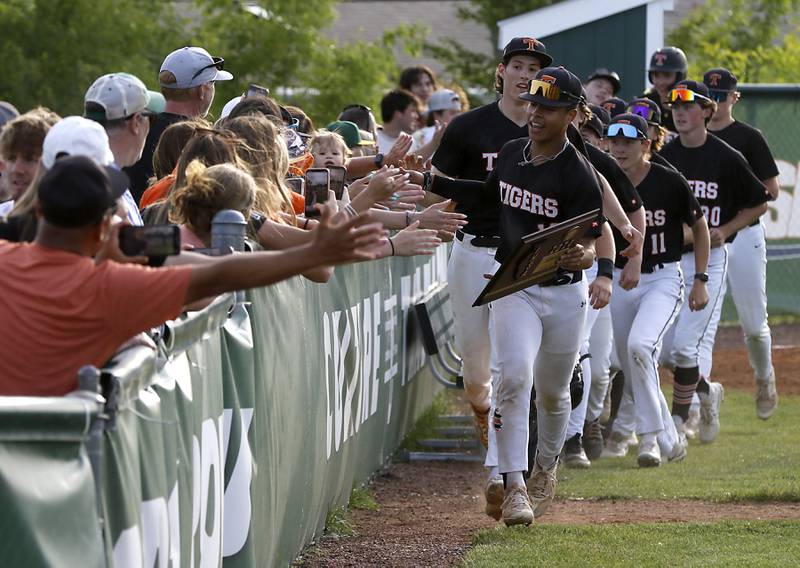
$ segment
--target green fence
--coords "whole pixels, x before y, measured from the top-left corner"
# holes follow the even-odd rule
[[[351,489],[383,465],[440,388],[430,376],[416,327],[406,323],[411,303],[446,278],[446,246],[429,259],[390,259],[337,269],[333,281],[321,286],[299,278],[247,293],[247,303],[235,303],[230,294],[203,311],[169,324],[169,332],[156,354],[144,347],[125,351],[103,377],[108,412],[102,444],[100,522],[85,441],[95,408],[85,401],[67,399],[0,399],[0,558],[8,566],[219,566],[286,566],[322,528],[330,508],[346,504]]]
[[[796,134],[800,129],[800,85],[741,85],[742,98],[734,108],[735,117],[760,129],[765,136],[779,166],[781,191],[778,200],[769,203],[769,212],[763,217],[768,241],[768,275],[767,279],[768,307],[770,314],[800,314],[800,304],[797,300],[800,280],[800,182],[800,140]],[[723,311],[723,320],[733,321],[737,319],[733,303],[728,296]]]

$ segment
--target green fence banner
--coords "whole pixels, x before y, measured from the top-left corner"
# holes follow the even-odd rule
[[[169,323],[156,351],[139,345],[120,353],[102,375],[105,412],[97,419],[104,407],[75,398],[38,399],[0,398],[0,490],[3,563],[18,566],[99,566],[128,567],[288,566],[306,544],[321,533],[329,510],[345,504],[354,485],[363,483],[386,461],[441,387],[431,376],[417,328],[407,320],[413,303],[446,280],[447,248],[442,246],[432,258],[395,258],[338,268],[329,284],[321,285],[297,278],[243,295],[226,294],[201,311]],[[97,435],[100,505],[87,451],[93,421],[103,424],[102,437]]]

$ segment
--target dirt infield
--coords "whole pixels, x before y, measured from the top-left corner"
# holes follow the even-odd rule
[[[371,490],[380,506],[378,511],[356,510],[350,513],[356,536],[338,539],[324,539],[306,553],[301,565],[320,567],[366,566],[452,566],[457,564],[477,531],[495,526],[495,522],[483,514],[483,468],[477,463],[425,462],[394,464],[376,478]],[[800,520],[800,503],[714,503],[684,500],[647,501],[561,500],[552,505],[546,523],[579,523],[664,522],[708,521],[727,519],[774,520]],[[754,385],[741,332],[737,326],[720,329],[716,343],[713,376],[727,387],[754,393]],[[773,330],[773,359],[780,394],[800,394],[800,326],[776,326]]]

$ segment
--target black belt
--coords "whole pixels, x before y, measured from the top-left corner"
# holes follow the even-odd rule
[[[496,248],[500,246],[501,240],[498,236],[484,236],[481,235],[473,237],[468,243],[476,247],[492,248]],[[456,231],[456,238],[460,241],[464,242],[465,238],[470,237],[460,229]]]
[[[659,269],[663,269],[666,265],[663,263],[657,263],[650,266],[644,267],[641,268],[641,272],[646,274],[650,274],[655,272],[655,271]]]

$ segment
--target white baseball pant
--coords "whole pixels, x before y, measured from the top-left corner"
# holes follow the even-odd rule
[[[763,224],[747,227],[738,232],[735,241],[728,246],[728,258],[727,281],[745,337],[751,367],[757,380],[766,380],[773,372],[771,353],[771,332],[768,324],[766,284],[767,270],[766,242]],[[703,376],[710,376],[711,358],[714,342],[714,336],[706,336],[701,346],[700,365],[701,371],[707,368],[709,372]]]
[[[594,326],[599,314],[600,310],[596,310],[588,306],[584,326],[584,336],[579,353],[579,357],[582,358],[581,365],[583,380],[583,394],[580,403],[571,411],[566,436],[567,440],[578,433],[582,433],[583,427],[591,385],[593,380],[591,363],[592,355],[590,351],[590,337]],[[597,263],[595,262],[590,269],[584,270],[584,278],[587,282],[587,286],[596,278],[597,272]]]
[[[462,360],[462,370],[466,394],[473,407],[484,408],[490,404],[491,394],[489,315],[488,305],[473,307],[473,303],[488,282],[483,275],[494,272],[496,264],[495,258],[496,248],[476,247],[469,242],[474,236],[466,235],[464,241],[455,240],[448,264],[448,282],[454,321],[454,339],[458,353]]]
[[[612,321],[615,338],[625,375],[626,384],[633,398],[636,420],[636,430],[639,435],[657,433],[663,450],[670,453],[677,435],[670,411],[660,386],[657,368],[658,354],[667,331],[674,322],[681,307],[683,293],[683,281],[679,263],[667,264],[651,273],[643,273],[638,286],[632,290],[625,290],[620,287],[616,288],[611,301]],[[615,286],[619,281],[621,271],[617,270],[615,274]]]
[[[583,328],[587,306],[588,283],[583,279],[575,284],[545,287],[534,286],[492,302],[492,340],[496,347],[496,355],[500,373],[497,388],[494,422],[499,469],[501,473],[525,471],[529,468],[527,458],[529,414],[531,389],[535,382],[537,397],[538,431],[538,452],[545,463],[558,457],[564,444],[571,406],[569,388],[572,372],[583,337]]]
[[[711,249],[709,259],[707,272],[709,276],[707,287],[709,298],[708,306],[698,311],[690,311],[688,301],[684,302],[675,324],[666,335],[663,344],[662,363],[672,367],[692,368],[700,365],[700,349],[703,339],[708,332],[715,334],[726,289],[725,277],[727,268],[727,245]],[[681,268],[686,277],[685,295],[689,293],[693,284],[693,276],[695,272],[694,251],[683,254],[681,261]],[[707,366],[710,373],[710,356]],[[705,372],[701,366],[700,373]]]
[[[605,399],[612,375],[621,368],[614,345],[612,322],[612,314],[610,308],[606,307],[600,311],[592,329],[589,346],[591,370],[591,386],[584,420],[590,422],[599,418],[602,413]]]

